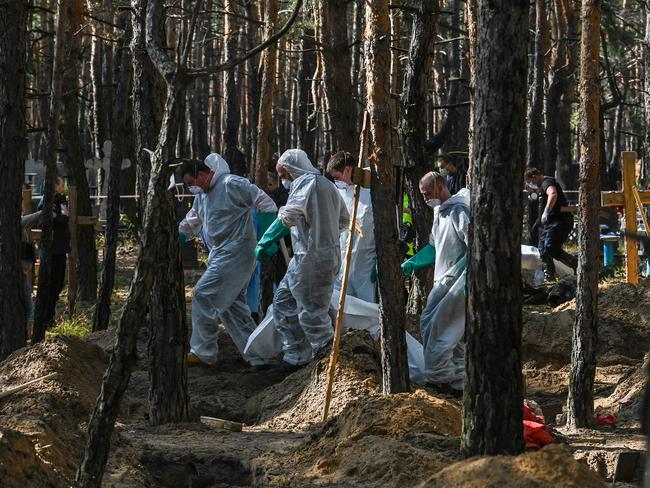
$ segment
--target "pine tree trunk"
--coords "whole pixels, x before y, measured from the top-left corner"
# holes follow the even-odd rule
[[[262,77],[259,107],[259,118],[257,132],[257,143],[255,173],[255,183],[261,189],[266,190],[268,185],[268,166],[271,160],[271,139],[273,134],[272,115],[275,87],[275,77],[277,61],[277,47],[273,45],[263,52],[262,59]],[[261,268],[260,316],[264,316],[268,307],[273,301],[274,268],[271,262],[264,262]],[[269,38],[275,32],[278,21],[278,7],[277,0],[264,0],[265,39]]]
[[[237,147],[239,126],[241,122],[239,104],[240,106],[239,88],[236,83],[236,67],[224,72],[224,123],[221,150],[225,159],[229,164],[232,172],[239,175],[243,175],[247,169],[245,161],[245,157]],[[238,41],[238,23],[235,15],[224,15],[224,24],[225,62],[235,58]],[[236,2],[232,0],[225,0],[225,10],[237,15]]]
[[[643,142],[644,153],[642,171],[642,175],[646,180],[646,184],[650,184],[650,163],[648,159],[650,156],[650,5],[646,4],[645,9],[645,36],[642,44],[643,76],[643,112],[645,124],[645,136]]]
[[[421,109],[426,103],[428,95],[428,80],[431,63],[431,49],[435,31],[435,14],[437,7],[437,2],[425,0],[418,0],[411,5],[417,10],[413,24],[408,59],[405,69],[403,90],[400,97],[400,121],[398,127],[402,158],[405,163],[405,180],[415,235],[415,245],[416,251],[428,244],[432,220],[432,211],[424,202],[419,191],[419,181],[431,168],[426,146],[426,128]],[[407,313],[418,316],[426,302],[428,290],[431,288],[433,275],[431,268],[416,271],[411,283]]]
[[[470,245],[468,275],[469,298],[467,308],[466,351],[466,374],[463,403],[462,450],[465,456],[481,455],[516,454],[523,451],[521,351],[522,312],[521,271],[522,198],[521,191],[526,149],[525,137],[528,19],[528,2],[524,0],[514,2],[478,0],[477,16],[474,116],[474,155],[472,159]]]
[[[136,186],[137,194],[141,197],[138,202],[140,219],[139,223],[141,228],[144,221],[144,216],[151,166],[151,157],[144,149],[153,150],[156,146],[163,113],[163,85],[164,81],[155,68],[146,51],[145,24],[147,5],[147,0],[132,0],[132,7],[133,11],[132,20],[133,37],[131,45],[133,68],[133,85],[132,89],[133,107],[133,116],[134,148],[136,172]]]
[[[69,183],[77,187],[77,214],[81,216],[92,216],[92,209],[79,126],[79,82],[83,60],[80,31],[84,22],[83,16],[84,4],[83,0],[65,0],[67,22],[65,36],[65,66],[63,84],[61,133],[64,153],[63,157],[69,178]],[[97,254],[95,240],[95,232],[92,226],[84,225],[76,225],[77,261],[71,264],[77,277],[77,290],[68,290],[68,299],[71,311],[73,313],[75,298],[87,302],[94,302],[97,294]]]
[[[371,192],[378,263],[383,263],[378,268],[379,304],[381,332],[382,387],[384,394],[390,394],[409,391],[409,378],[404,327],[404,300],[400,264],[396,216],[395,210],[397,201],[391,157],[390,95],[389,91],[390,81],[390,31],[388,0],[368,0],[365,9],[366,29],[364,38],[365,54],[365,68],[367,92],[366,104],[369,116],[369,157],[374,172]]]
[[[26,152],[25,98],[27,2],[23,0],[0,0],[0,21],[3,31],[0,35],[0,64],[3,68],[0,78],[0,106],[2,110],[0,121],[0,192],[2,199],[0,206],[0,226],[3,230],[0,242],[0,274],[3,278],[0,285],[0,362],[15,350],[26,345],[26,328],[25,305],[22,285],[24,280],[21,264],[21,230],[20,226],[22,185],[24,174],[24,163]]]
[[[314,137],[310,130],[309,122],[310,114],[310,105],[309,101],[310,93],[310,83],[308,79],[314,71],[316,62],[315,45],[313,38],[313,29],[303,28],[301,41],[299,45],[300,52],[298,56],[296,75],[298,82],[297,93],[296,112],[297,147],[303,149],[308,155],[312,155],[314,151]]]
[[[535,0],[535,30],[533,56],[531,64],[532,72],[532,79],[531,98],[528,113],[527,158],[527,166],[532,167],[543,167],[544,157],[544,128],[543,123],[544,101],[544,62],[545,44],[544,40],[547,34],[547,21],[546,0]]]
[[[63,87],[66,17],[65,0],[58,0],[53,67],[52,85],[50,93],[49,113],[47,127],[45,158],[46,172],[43,197],[44,201],[41,238],[40,242],[41,250],[41,264],[39,270],[38,287],[34,315],[34,320],[32,344],[44,340],[48,317],[46,304],[48,291],[51,287],[51,267],[53,232],[53,208],[54,186],[57,173],[56,161],[59,138],[60,112],[61,98]]]
[[[150,339],[150,414],[154,423],[185,421],[188,417],[187,380],[186,373],[187,333],[184,304],[184,288],[172,195],[167,189],[171,172],[167,162],[174,156],[187,79],[165,52],[161,38],[163,14],[162,2],[156,0],[148,0],[146,24],[147,50],[154,64],[165,78],[167,89],[166,103],[157,146],[152,158],[152,167],[145,215],[141,249],[133,279],[117,330],[118,338],[102,383],[102,388],[88,426],[88,435],[83,459],[76,476],[76,485],[80,487],[100,487],[109,452],[111,436],[121,400],[128,385],[132,369],[137,359],[137,336],[149,308],[142,305],[150,303],[160,312],[158,328]],[[156,298],[150,301],[153,292]]]
[[[317,11],[317,20],[319,21],[318,38],[322,63],[322,77],[330,124],[333,137],[334,151],[343,150],[354,152],[357,145],[357,138],[355,128],[354,105],[352,97],[352,88],[350,75],[351,55],[347,34],[347,0],[322,0]]]
[[[595,351],[597,339],[598,309],[599,237],[600,179],[600,81],[599,70],[601,2],[597,0],[582,0],[582,23],[580,68],[580,188],[578,234],[578,260],[576,306],[576,318],[573,334],[572,357],[569,388],[567,424],[569,428],[582,428],[591,426],[593,419],[593,389],[596,364]]]
[[[92,331],[98,331],[108,328],[111,312],[110,308],[114,282],[118,239],[118,229],[120,218],[120,185],[122,160],[125,156],[130,132],[127,121],[128,99],[132,76],[130,54],[128,48],[132,35],[132,31],[128,12],[124,11],[122,15],[121,24],[126,26],[124,35],[120,41],[120,47],[119,70],[117,79],[116,102],[113,112],[113,124],[116,134],[116,139],[112,146],[108,187],[107,210],[107,217],[100,288],[98,300],[94,311]]]
[[[564,189],[572,188],[570,175],[571,155],[571,129],[570,120],[572,112],[572,104],[575,98],[574,76],[575,72],[575,59],[572,39],[575,34],[575,15],[571,0],[553,0],[555,27],[553,38],[557,41],[551,55],[549,85],[547,90],[546,109],[546,163],[544,173],[553,176],[557,170],[558,181],[562,184]]]

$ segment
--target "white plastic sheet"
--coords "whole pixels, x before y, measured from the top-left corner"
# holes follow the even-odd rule
[[[281,341],[273,320],[272,305],[268,310],[266,316],[250,336],[243,352],[248,355],[260,357],[267,361],[274,359],[282,350]],[[366,302],[360,299],[346,295],[345,312],[343,318],[343,326],[347,328],[367,330],[375,340],[379,340],[380,330],[378,304]],[[424,364],[423,347],[412,335],[406,332],[407,351],[410,377],[413,382],[421,382],[423,378]],[[332,295],[330,313],[336,314],[338,303],[338,293],[336,292]]]

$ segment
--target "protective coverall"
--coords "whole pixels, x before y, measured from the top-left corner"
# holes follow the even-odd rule
[[[339,240],[340,232],[346,228],[349,222],[349,214],[335,186],[314,168],[303,150],[291,149],[282,154],[278,163],[284,167],[293,178],[287,204],[279,209],[278,218],[290,231],[294,255],[289,264],[287,271],[274,296],[273,314],[276,327],[281,337],[285,362],[296,365],[306,363],[312,359],[312,352],[326,346],[333,338],[333,328],[328,312],[335,280],[340,268],[341,258]]]
[[[434,209],[434,219],[429,243],[435,248],[435,260],[434,283],[421,316],[421,330],[424,352],[424,381],[431,383],[447,383],[455,389],[462,389],[464,370],[464,358],[465,304],[466,268],[468,248],[468,232],[470,209],[469,190],[463,189]]]
[[[370,190],[362,187],[357,210],[357,223],[362,235],[355,230],[351,257],[347,291],[347,295],[372,303],[376,303],[375,283],[376,249],[375,245],[373,217]],[[337,188],[345,204],[347,211],[351,215],[354,202],[354,185],[348,185],[343,182],[337,182]],[[343,264],[346,256],[348,236],[349,234],[347,226],[340,236],[341,259]],[[344,265],[342,265],[335,284],[335,293],[337,297],[340,290]]]
[[[252,364],[262,364],[262,359],[245,356],[243,352],[249,335],[256,327],[246,301],[246,289],[256,264],[254,250],[257,241],[251,211],[256,208],[261,212],[275,212],[277,208],[271,198],[245,178],[230,174],[229,166],[220,155],[212,153],[205,160],[205,164],[214,172],[208,193],[197,193],[192,208],[179,225],[179,232],[187,237],[196,236],[202,229],[209,252],[207,269],[194,287],[192,303],[192,331],[189,350],[205,363],[210,364],[216,363],[218,350],[218,323],[223,323],[230,336],[244,358]]]

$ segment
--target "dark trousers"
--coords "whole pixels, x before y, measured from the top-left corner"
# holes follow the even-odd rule
[[[539,250],[542,261],[549,267],[550,274],[554,275],[555,270],[553,260],[556,259],[575,270],[577,263],[577,258],[565,252],[562,248],[573,228],[573,218],[549,222],[543,227],[539,239]]]
[[[51,259],[51,285],[47,291],[46,296],[46,318],[45,322],[47,328],[53,327],[56,309],[56,305],[64,285],[65,279],[66,264],[67,258],[66,254],[54,254]]]

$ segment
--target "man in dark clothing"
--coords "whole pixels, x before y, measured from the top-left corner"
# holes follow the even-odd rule
[[[466,173],[456,162],[451,156],[443,155],[438,158],[438,164],[440,169],[440,173],[446,178],[447,187],[451,194],[453,195],[462,189],[466,187]]]
[[[540,206],[543,210],[540,220],[542,228],[539,238],[539,246],[540,256],[544,264],[544,272],[546,280],[552,280],[555,276],[554,258],[570,267],[575,271],[577,267],[577,258],[564,251],[562,247],[573,228],[573,215],[569,212],[563,212],[562,208],[568,205],[565,195],[560,185],[553,177],[543,176],[537,168],[527,168],[524,175],[527,191],[538,193],[540,198]]]
[[[63,178],[58,177],[55,183],[54,190],[54,203],[52,255],[50,263],[51,267],[51,288],[47,290],[46,297],[46,323],[48,328],[53,326],[57,302],[64,285],[66,268],[67,254],[70,250],[70,234],[68,226],[68,217],[67,200],[64,194],[64,183]],[[42,197],[38,205],[37,210],[42,210],[44,207],[44,200]],[[43,254],[41,250],[41,262],[43,262]]]

